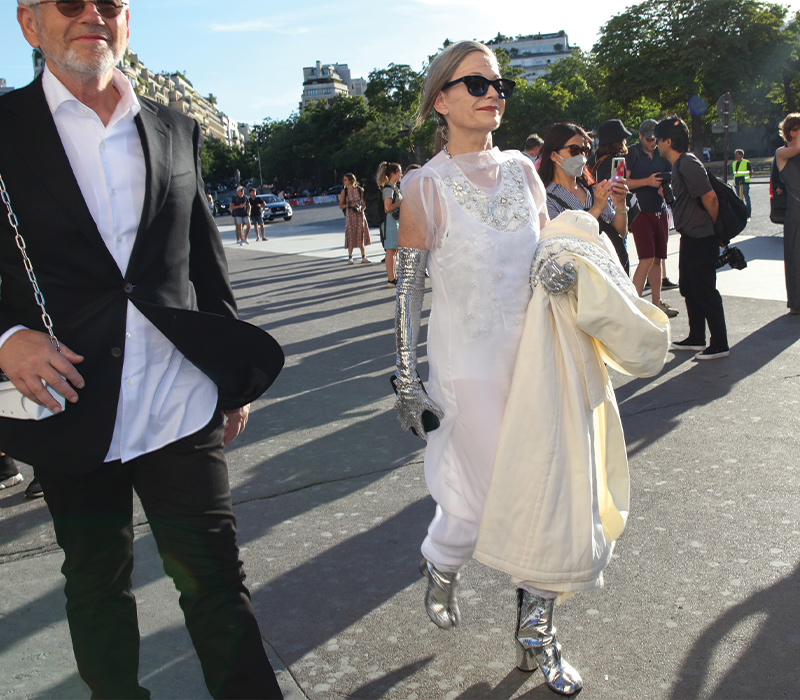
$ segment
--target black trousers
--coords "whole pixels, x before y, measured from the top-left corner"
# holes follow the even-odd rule
[[[686,304],[689,326],[689,334],[688,339],[697,344],[704,344],[706,336],[705,328],[708,324],[710,336],[709,346],[715,350],[728,350],[728,341],[722,299],[716,287],[716,265],[720,251],[716,236],[701,238],[695,238],[682,234],[680,240],[679,263],[679,288]]]
[[[142,503],[165,568],[180,593],[180,604],[211,695],[216,698],[283,698],[265,652],[247,588],[238,549],[226,464],[222,446],[223,426],[218,413],[208,426],[193,435],[124,464],[118,461],[106,463],[84,476],[52,474],[48,469],[38,475],[53,519],[57,540],[65,554],[64,567],[67,616],[79,673],[92,690],[92,698],[149,698],[149,692],[138,684],[139,634],[135,599],[130,586],[133,563],[132,501],[134,488]]]

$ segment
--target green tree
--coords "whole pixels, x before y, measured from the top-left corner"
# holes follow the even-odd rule
[[[200,154],[201,164],[201,172],[204,180],[214,182],[222,182],[230,180],[234,177],[234,173],[238,168],[243,175],[247,174],[242,169],[244,162],[242,153],[239,149],[230,146],[223,141],[215,139],[206,139]]]
[[[375,69],[369,73],[366,94],[370,108],[383,115],[392,114],[399,114],[408,117],[413,113],[422,84],[422,76],[407,65],[390,63],[386,69]]]
[[[765,74],[774,46],[779,42],[786,10],[782,6],[753,0],[652,0],[634,6],[614,17],[603,27],[594,51],[607,93],[618,103],[642,97],[666,111],[675,111],[691,119],[694,151],[702,149],[702,114],[689,114],[687,105],[690,97],[699,95],[712,107],[721,94],[731,90],[735,100],[760,82],[773,79]]]
[[[602,82],[599,70],[592,55],[576,50],[572,55],[564,58],[551,65],[543,80],[548,84],[559,87],[569,97],[563,108],[562,121],[569,121],[591,129],[608,117],[601,113],[599,96],[602,92]]]

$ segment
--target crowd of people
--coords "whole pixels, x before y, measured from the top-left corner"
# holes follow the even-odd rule
[[[387,284],[396,288],[396,405],[401,426],[425,440],[424,476],[437,506],[421,548],[425,611],[443,630],[459,626],[459,572],[473,557],[509,575],[516,590],[516,666],[525,672],[540,670],[549,689],[566,696],[580,692],[584,680],[564,656],[554,627],[555,602],[598,587],[629,515],[629,478],[623,429],[606,366],[642,378],[660,373],[670,347],[709,361],[730,354],[723,305],[716,284],[718,202],[702,163],[689,151],[689,127],[677,117],[642,122],[637,147],[625,145],[630,133],[618,119],[603,123],[592,167],[590,134],[578,124],[555,124],[543,137],[529,136],[523,151],[499,151],[492,142],[516,83],[503,77],[492,49],[475,41],[459,41],[442,50],[428,68],[417,125],[431,116],[437,123],[435,156],[404,176],[398,163],[382,163],[375,177],[381,196]],[[172,578],[212,697],[281,698],[244,581],[223,449],[246,428],[250,402],[266,391],[283,365],[283,352],[270,335],[238,319],[222,246],[198,173],[200,132],[194,120],[136,95],[116,65],[127,46],[129,9],[121,0],[96,3],[18,1],[17,17],[25,39],[45,55],[45,73],[31,85],[0,97],[0,132],[20,135],[0,150],[0,172],[10,215],[0,225],[0,369],[19,395],[50,412],[43,420],[0,419],[0,487],[22,483],[14,457],[32,465],[63,553],[67,614],[78,670],[96,698],[149,698],[138,677],[139,631],[131,580],[133,561],[132,493],[138,493],[168,575]],[[789,312],[800,312],[800,114],[784,119],[776,163],[789,198],[784,228]],[[671,308],[661,299],[669,204],[680,239],[679,274],[689,325],[688,338],[670,343]],[[364,190],[349,172],[340,198],[349,263],[370,244]],[[258,241],[265,236],[259,198],[240,187],[230,206],[241,246],[254,226]],[[422,307],[428,279],[432,300],[426,345],[430,372],[426,389],[418,370]],[[41,183],[26,165],[31,144],[57,186],[48,209],[41,208]],[[626,267],[629,230],[640,258],[632,280]],[[59,336],[41,330],[44,298]],[[31,288],[25,249],[31,252],[40,293]],[[15,221],[25,222],[25,247],[15,244]],[[103,40],[76,42],[90,30]],[[652,301],[642,297],[649,281]]]

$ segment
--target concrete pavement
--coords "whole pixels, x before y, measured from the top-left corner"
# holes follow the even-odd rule
[[[243,557],[258,618],[288,697],[321,700],[346,697],[430,700],[553,698],[537,673],[529,676],[513,669],[513,593],[506,576],[474,562],[463,571],[462,626],[453,632],[441,632],[428,621],[421,604],[425,586],[417,573],[418,548],[433,510],[421,471],[421,441],[398,430],[387,380],[393,365],[393,291],[385,288],[378,250],[374,265],[346,265],[341,247],[343,224],[339,215],[326,233],[317,227],[271,225],[268,242],[226,248],[242,316],[270,331],[284,346],[288,365],[272,389],[255,406],[247,431],[229,449],[231,480]],[[559,635],[568,657],[584,676],[582,698],[737,699],[800,697],[800,506],[798,496],[800,413],[800,318],[785,314],[779,228],[766,222],[766,188],[753,185],[754,220],[739,244],[749,260],[747,270],[720,272],[732,351],[729,359],[692,363],[690,353],[674,353],[660,376],[645,381],[614,375],[630,456],[633,510],[606,576],[606,589],[574,597],[557,610]],[[0,698],[82,698],[89,694],[75,672],[63,610],[61,562],[43,502],[24,502],[20,487],[0,494]],[[170,582],[165,577],[143,514],[137,509],[135,586],[142,629],[142,680],[156,698],[208,698]],[[672,321],[674,338],[686,336],[685,308],[676,289],[663,297],[682,312]],[[669,275],[677,277],[677,261],[671,236]]]

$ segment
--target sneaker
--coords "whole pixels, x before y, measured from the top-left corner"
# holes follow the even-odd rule
[[[680,341],[672,342],[670,346],[670,350],[701,351],[705,349],[705,343],[697,343],[687,338],[687,339]]]
[[[354,262],[352,258],[353,257],[348,258],[347,263],[351,265],[355,263]]]
[[[0,481],[0,491],[17,485],[23,482],[24,478],[21,473],[17,473],[17,474],[7,477]]]
[[[0,490],[13,487],[23,482],[24,478],[19,472],[18,468],[14,460],[6,454],[0,455]]]
[[[666,314],[668,318],[673,318],[679,314],[678,310],[670,306],[661,299],[656,306],[660,309]]]
[[[33,499],[43,497],[43,491],[38,479],[34,477],[26,489],[24,494],[25,498],[29,499]]]
[[[662,290],[677,289],[679,285],[671,281],[667,276],[662,279]]]
[[[696,355],[692,358],[697,361],[710,360],[727,357],[730,355],[729,349],[714,349],[709,346],[709,347]]]
[[[371,264],[372,261],[365,257],[361,259],[361,264]]]

